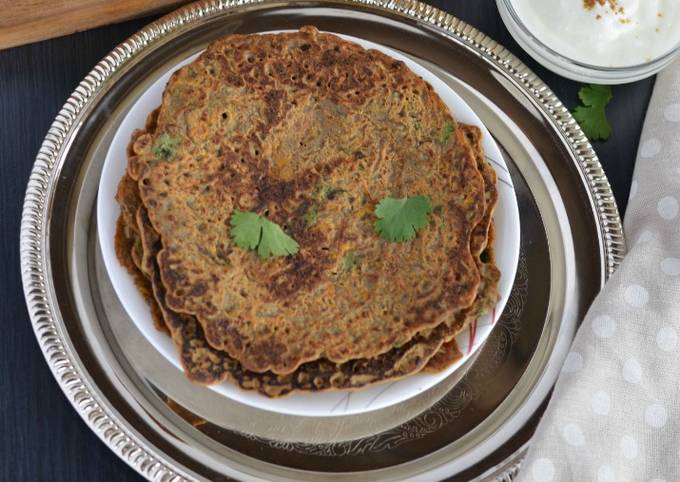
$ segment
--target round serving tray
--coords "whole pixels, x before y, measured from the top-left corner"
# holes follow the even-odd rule
[[[513,478],[581,316],[626,251],[619,216],[608,182],[593,151],[568,112],[545,85],[508,51],[466,24],[438,10],[415,1],[241,2],[203,2],[189,5],[153,23],[116,48],[81,83],[54,121],[40,150],[27,189],[21,232],[21,261],[27,303],[39,343],[58,382],[83,419],[117,455],[150,480],[223,480],[227,478],[277,480],[358,480]],[[146,341],[125,313],[111,287],[98,250],[95,210],[98,183],[106,150],[120,122],[134,101],[164,70],[205,47],[212,40],[226,34],[297,28],[305,24],[374,41],[410,56],[448,83],[475,111],[501,147],[517,192],[522,236],[520,262],[509,302],[483,349],[460,370],[440,384],[405,403],[362,415],[319,418],[276,414],[224,399],[208,389],[192,384]]]

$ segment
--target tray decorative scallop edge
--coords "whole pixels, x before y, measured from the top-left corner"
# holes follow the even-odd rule
[[[216,15],[245,5],[266,3],[259,0],[213,1],[190,4],[153,22],[121,44],[95,66],[74,91],[54,120],[37,155],[25,196],[20,234],[21,266],[25,297],[36,336],[50,369],[70,402],[87,424],[107,446],[136,471],[149,480],[168,482],[190,480],[190,476],[167,462],[161,453],[127,430],[119,423],[118,416],[106,408],[99,398],[98,390],[84,377],[76,359],[65,345],[61,325],[48,293],[47,264],[44,239],[47,224],[46,201],[54,173],[54,167],[66,147],[64,141],[77,128],[79,116],[112,75],[142,51],[160,40],[168,33],[201,18]],[[569,112],[550,89],[527,67],[509,51],[473,27],[445,12],[415,0],[343,0],[333,3],[363,5],[401,15],[427,25],[455,41],[473,49],[497,68],[507,73],[535,102],[559,129],[578,163],[589,190],[594,209],[598,216],[604,249],[606,278],[617,268],[626,251],[622,225],[612,191],[595,152]],[[518,472],[526,447],[522,448],[487,475],[499,481],[512,481]]]

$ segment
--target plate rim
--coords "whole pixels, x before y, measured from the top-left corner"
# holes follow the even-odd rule
[[[498,144],[471,106],[450,86],[424,65],[389,47],[352,35],[326,32],[358,44],[367,49],[377,49],[397,60],[405,62],[409,68],[431,85],[440,96],[455,119],[460,115],[481,129],[487,155],[503,166],[498,171],[499,202],[494,214],[494,219],[504,221],[497,225],[496,247],[505,242],[508,249],[505,256],[497,255],[501,270],[500,297],[493,310],[475,321],[476,329],[472,349],[466,349],[462,358],[440,373],[429,375],[421,382],[422,378],[415,379],[406,395],[396,400],[389,400],[375,405],[376,391],[394,393],[393,385],[406,379],[410,376],[374,385],[372,391],[362,390],[363,394],[357,402],[353,396],[350,409],[333,411],[338,403],[327,401],[335,407],[330,411],[308,411],[310,407],[304,407],[305,401],[299,400],[300,408],[277,408],[272,400],[255,392],[245,390],[226,381],[209,387],[221,395],[238,402],[255,408],[285,415],[329,417],[357,415],[389,407],[408,400],[442,382],[459,369],[481,348],[495,326],[495,313],[499,316],[509,298],[519,259],[521,226],[515,188]],[[119,179],[111,178],[120,170],[121,144],[126,144],[125,133],[131,129],[121,130],[126,123],[132,123],[129,116],[137,110],[150,89],[158,90],[158,85],[166,77],[200,55],[200,51],[190,55],[174,65],[168,65],[166,71],[143,91],[124,114],[107,150],[98,186],[96,203],[98,240],[105,267],[119,301],[129,316],[147,341],[172,364],[183,372],[175,347],[153,327],[148,305],[138,293],[128,274],[120,265],[114,253],[111,232],[115,230],[116,221],[109,214],[120,212],[113,199]],[[131,130],[143,127],[146,115],[134,114],[141,122]],[[374,395],[370,407],[363,406],[363,398]],[[311,404],[317,406],[322,402],[313,392]],[[468,327],[455,338],[466,338],[470,331]],[[356,390],[339,390],[334,393],[345,394]],[[283,31],[263,31],[262,34],[274,34]],[[278,406],[288,407],[288,402]],[[462,351],[467,345],[461,344]]]
[[[181,467],[165,460],[161,452],[127,428],[121,416],[101,402],[101,393],[84,374],[82,365],[76,353],[71,352],[63,330],[64,321],[59,314],[50,285],[49,247],[46,236],[50,205],[47,201],[55,184],[59,161],[68,149],[70,139],[77,130],[82,114],[106,87],[107,81],[124,70],[142,52],[149,50],[166,35],[176,33],[197,20],[218,15],[240,7],[281,3],[255,0],[217,1],[204,0],[183,7],[150,24],[122,43],[96,65],[75,90],[53,122],[38,153],[27,185],[20,232],[20,254],[23,286],[29,314],[39,345],[54,376],[76,411],[108,447],[140,474],[151,480],[181,480],[190,477]],[[526,94],[551,122],[570,152],[587,190],[588,199],[598,223],[602,263],[602,283],[610,276],[622,260],[626,250],[622,224],[610,186],[594,151],[569,112],[546,85],[512,53],[479,31],[449,14],[415,0],[337,0],[328,5],[347,6],[358,5],[421,22],[462,47],[478,52],[484,60],[509,77],[513,84]],[[521,451],[497,466],[499,479],[508,480],[513,476],[505,467],[512,469],[523,455]]]

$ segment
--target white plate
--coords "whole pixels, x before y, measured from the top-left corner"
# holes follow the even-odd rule
[[[497,261],[501,274],[499,289],[501,299],[491,313],[482,317],[457,336],[457,342],[464,356],[445,371],[435,374],[416,374],[397,381],[375,385],[353,391],[334,391],[314,393],[295,393],[279,399],[271,399],[256,392],[243,390],[227,382],[209,387],[215,391],[238,402],[266,410],[290,415],[311,416],[328,416],[347,415],[372,411],[402,402],[437,384],[456,370],[484,343],[506,303],[513,283],[518,260],[520,239],[518,207],[511,178],[500,151],[490,134],[473,111],[449,86],[421,65],[399,53],[376,43],[345,35],[340,36],[366,48],[373,48],[404,62],[413,71],[429,83],[443,100],[458,121],[479,126],[483,133],[483,145],[487,158],[498,174],[499,201],[494,216],[497,234],[495,242]],[[131,278],[116,258],[114,246],[115,225],[121,209],[114,199],[117,186],[126,169],[126,147],[134,129],[144,127],[146,115],[160,104],[164,88],[172,72],[195,59],[200,54],[195,54],[169,69],[141,95],[126,114],[109,147],[101,175],[97,205],[98,235],[104,261],[115,291],[130,317],[149,342],[181,371],[180,361],[170,337],[154,329],[149,307],[136,288]]]

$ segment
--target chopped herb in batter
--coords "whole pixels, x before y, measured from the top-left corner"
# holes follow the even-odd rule
[[[170,136],[169,134],[165,133],[160,136],[152,150],[154,155],[158,158],[164,160],[168,160],[172,159],[176,155],[176,151],[180,144],[180,139],[176,137]]]
[[[442,128],[441,133],[441,140],[442,144],[446,144],[448,141],[454,130],[454,125],[450,122],[446,122]]]
[[[312,226],[317,223],[318,217],[318,211],[316,206],[312,205],[306,211],[303,217],[305,224],[308,228]]]
[[[343,271],[348,272],[355,266],[360,259],[354,251],[349,251],[344,255],[343,260]]]
[[[341,194],[345,192],[345,190],[341,188],[334,188],[326,184],[322,184],[319,189],[320,197],[329,200],[333,200]]]

